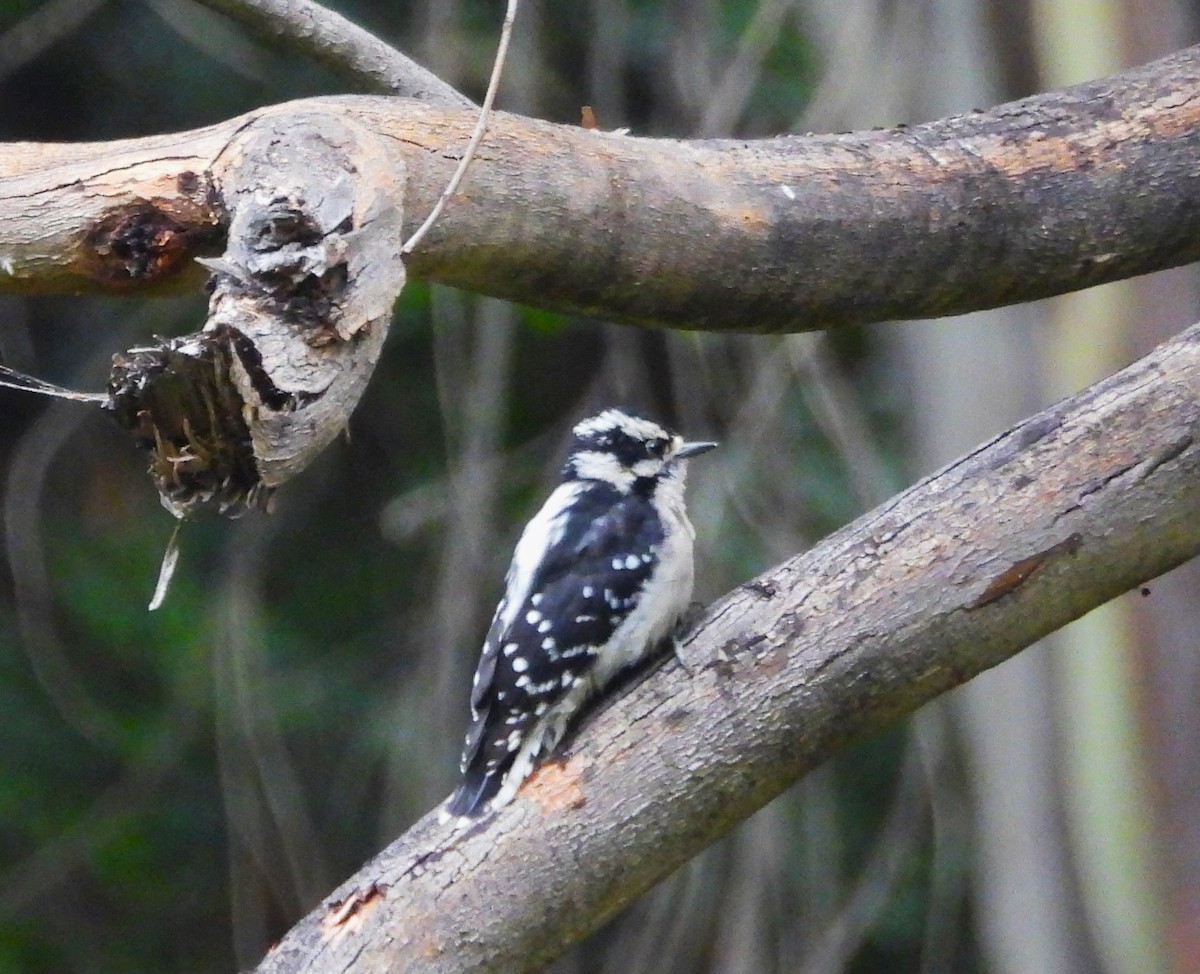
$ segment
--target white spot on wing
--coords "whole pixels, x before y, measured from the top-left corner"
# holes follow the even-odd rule
[[[538,625],[537,629],[539,633],[547,633],[552,627],[552,622],[548,619],[544,619]]]
[[[781,184],[780,189],[783,195],[790,200],[796,200],[796,193],[789,185]]]
[[[522,657],[517,657],[512,660],[512,669],[516,672],[520,673],[525,672],[528,668],[528,663],[526,659]]]

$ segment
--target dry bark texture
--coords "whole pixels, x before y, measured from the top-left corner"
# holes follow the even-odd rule
[[[393,303],[404,283],[404,271],[396,243],[401,233],[403,164],[388,157],[374,133],[324,112],[270,116],[246,129],[225,155],[234,159],[217,191],[231,212],[226,252],[207,265],[217,272],[205,331],[224,336],[230,348],[231,376],[240,397],[261,485],[272,489],[303,469],[346,425],[370,378],[386,337]]]
[[[829,538],[723,598],[710,608],[683,649],[691,672],[670,661],[592,720],[555,762],[540,768],[510,807],[457,837],[430,814],[367,865],[298,925],[263,961],[258,974],[361,972],[520,972],[538,969],[842,746],[978,674],[1101,603],[1200,552],[1200,325],[1128,369],[1007,432]]]
[[[305,58],[321,63],[357,84],[364,91],[394,94],[417,98],[438,104],[468,107],[473,103],[447,83],[415,63],[391,46],[335,12],[309,0],[198,0],[205,5],[234,18],[262,39]]]
[[[956,313],[1059,293],[1200,258],[1200,50],[1195,48],[1121,75],[957,118],[877,132],[746,141],[682,142],[634,138],[504,115],[497,115],[461,193],[409,263],[410,274],[536,305],[630,321],[711,330],[799,331],[855,322]],[[325,113],[360,125],[381,137],[390,161],[407,164],[403,204],[409,230],[431,209],[468,137],[476,115],[406,100],[359,97],[314,100],[279,106],[197,132],[97,145],[7,146],[0,155],[0,292],[123,290],[196,284],[188,257],[219,240],[205,186],[223,180],[227,144],[256,119]]]

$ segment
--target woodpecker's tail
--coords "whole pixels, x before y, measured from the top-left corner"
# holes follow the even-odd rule
[[[488,803],[499,791],[505,778],[505,769],[496,769],[490,772],[481,768],[468,768],[460,784],[449,800],[446,809],[448,815],[458,817],[476,817],[484,812]]]

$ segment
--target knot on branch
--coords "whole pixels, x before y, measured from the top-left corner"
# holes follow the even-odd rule
[[[142,284],[168,277],[186,267],[186,259],[197,246],[215,237],[221,230],[220,210],[210,205],[205,193],[198,188],[193,194],[165,200],[142,200],[109,210],[84,233],[84,250],[91,277],[111,283]]]
[[[217,192],[229,220],[225,253],[199,262],[213,271],[208,321],[201,333],[117,356],[110,386],[113,413],[153,455],[150,470],[166,506],[178,516],[213,501],[224,511],[264,506],[275,488],[302,469],[345,428],[373,370],[386,335],[392,305],[405,282],[400,253],[402,187],[399,164],[389,158],[372,133],[323,113],[284,118],[270,117],[245,130],[227,150],[237,158]]]
[[[247,258],[247,270],[264,281],[278,280],[281,285],[294,287],[309,277],[322,277],[335,267],[344,267],[347,246],[341,234],[352,230],[351,214],[347,212],[333,228],[326,228],[304,209],[304,201],[285,195],[278,195],[267,204],[263,213],[254,215],[249,228],[251,253]]]

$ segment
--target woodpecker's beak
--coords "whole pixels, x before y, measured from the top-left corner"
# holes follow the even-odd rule
[[[674,459],[685,459],[710,451],[719,445],[715,442],[692,442],[685,443],[676,451]]]

